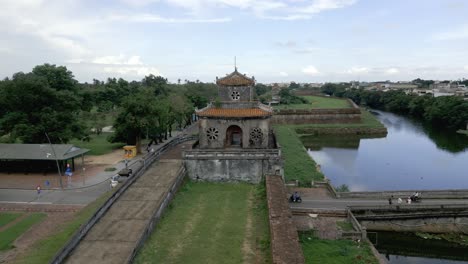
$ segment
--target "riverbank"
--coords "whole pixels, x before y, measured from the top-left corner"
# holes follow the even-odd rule
[[[372,114],[361,108],[362,116],[361,122],[357,123],[312,124],[292,125],[275,125],[274,129],[276,133],[277,140],[282,149],[282,153],[284,160],[285,181],[299,181],[299,185],[305,187],[311,187],[311,181],[324,180],[324,175],[318,168],[316,162],[309,156],[302,140],[302,136],[325,135],[323,134],[338,135],[368,135],[385,136],[387,132],[385,126],[376,119]]]

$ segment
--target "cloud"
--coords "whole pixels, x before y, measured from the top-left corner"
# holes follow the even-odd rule
[[[141,14],[128,14],[112,15],[105,18],[110,21],[120,21],[124,22],[143,23],[221,23],[230,22],[232,19],[228,17],[218,18],[202,18],[204,19],[196,18],[172,18],[162,17],[158,15],[152,14],[145,13]]]
[[[140,59],[140,56],[131,56],[127,58],[125,55],[121,54],[118,56],[110,56],[98,57],[92,60],[91,63],[97,64],[114,65],[141,65],[143,64]]]
[[[459,27],[452,30],[437,33],[432,36],[433,39],[441,41],[456,40],[468,39],[468,24],[467,24],[459,26]]]
[[[275,42],[275,46],[276,45],[280,47],[284,47],[291,48],[296,46],[297,44],[296,42],[289,40],[288,41],[282,42]]]
[[[353,67],[349,69],[345,72],[347,73],[350,74],[368,74],[370,70],[369,68],[365,67]]]
[[[302,69],[302,72],[308,75],[317,76],[317,75],[321,75],[321,74],[317,69],[315,66],[310,65]]]
[[[158,0],[121,0],[119,1],[129,6],[136,7],[143,7],[160,1]]]
[[[296,11],[300,13],[316,14],[327,10],[343,8],[354,4],[358,1],[356,0],[315,0],[311,4],[304,7],[298,8]]]
[[[116,73],[122,75],[127,75],[146,76],[152,74],[156,76],[162,76],[162,75],[159,70],[155,67],[152,67],[141,65],[137,66],[129,66],[119,67],[115,66],[105,67],[103,68],[104,72],[109,73]]]
[[[464,70],[468,72],[468,65],[466,66],[464,66]]]
[[[283,72],[279,72],[279,75],[283,77],[285,77],[289,76],[288,73],[281,71]]]
[[[396,74],[397,74],[401,71],[399,69],[395,68],[390,68],[385,70],[385,74],[391,75]]]

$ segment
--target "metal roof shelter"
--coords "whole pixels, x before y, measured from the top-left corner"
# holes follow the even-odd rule
[[[0,170],[9,172],[18,171],[22,171],[27,172],[35,170],[43,171],[52,169],[55,166],[53,162],[58,161],[60,168],[65,169],[69,159],[71,161],[71,169],[75,171],[75,158],[81,155],[82,164],[84,164],[84,155],[91,150],[88,149],[80,148],[70,144],[0,144]]]
[[[91,150],[87,149],[76,147],[71,144],[52,144],[52,148],[50,144],[0,144],[0,160],[66,160],[74,158],[85,154]],[[57,156],[54,155],[54,151],[55,153]]]

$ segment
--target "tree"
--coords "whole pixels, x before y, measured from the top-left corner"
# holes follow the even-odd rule
[[[73,138],[82,138],[84,135],[84,127],[79,121],[78,114],[80,110],[81,97],[71,88],[62,87],[58,90],[51,87],[49,82],[58,87],[58,83],[63,83],[55,79],[48,79],[43,76],[51,76],[44,69],[36,67],[35,70],[40,69],[40,76],[30,72],[29,74],[19,73],[15,74],[11,80],[5,80],[0,83],[0,105],[2,105],[0,115],[0,134],[9,136],[12,141],[19,140],[25,143],[48,143],[45,133],[46,131],[53,143],[66,143]],[[46,68],[51,69],[47,65]]]
[[[161,96],[159,95],[167,96],[168,92],[167,87],[167,79],[161,76],[155,76],[152,74],[148,75],[150,76],[145,76],[145,77],[142,81],[143,86],[152,88],[153,89],[156,96]]]
[[[48,64],[40,65],[34,67],[32,71],[35,75],[40,76],[45,78],[50,87],[50,88],[54,89],[58,91],[63,90],[75,90],[77,82],[74,78],[73,73],[63,66],[59,66]]]
[[[145,89],[131,96],[127,96],[123,101],[121,110],[118,115],[114,123],[115,132],[111,140],[112,142],[125,141],[129,144],[135,144],[138,153],[141,153],[141,140],[145,132],[155,129],[158,125],[159,112],[158,111],[159,102],[157,101],[153,91],[150,89]]]

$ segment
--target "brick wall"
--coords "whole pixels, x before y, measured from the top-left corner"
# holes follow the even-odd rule
[[[292,214],[289,208],[287,199],[288,195],[281,176],[266,176],[267,197],[268,203],[270,228],[272,256],[274,264],[301,264],[305,263],[303,253],[300,245],[297,231],[292,219]]]

